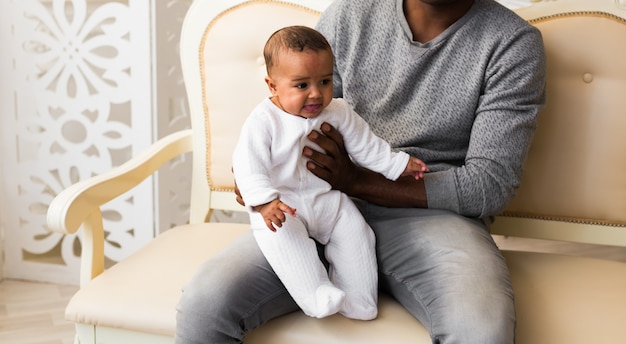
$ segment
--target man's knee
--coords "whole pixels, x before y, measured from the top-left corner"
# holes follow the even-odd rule
[[[449,344],[453,343],[474,344],[513,344],[515,335],[515,314],[513,300],[509,295],[504,295],[500,296],[496,295],[488,296],[481,298],[483,302],[471,302],[475,305],[472,310],[458,311],[453,311],[443,315],[443,319],[440,319],[440,324],[433,324],[432,334],[434,343]]]
[[[185,287],[183,291],[177,307],[177,318],[176,343],[207,343],[211,342],[220,343],[240,343],[244,332],[237,326],[238,322],[232,312],[232,303],[237,299],[224,293],[220,285],[209,278],[201,278],[197,275],[194,280]]]

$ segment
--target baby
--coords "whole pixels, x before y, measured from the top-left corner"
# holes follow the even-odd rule
[[[257,106],[244,123],[233,157],[233,169],[239,190],[249,212],[253,233],[262,252],[299,307],[309,316],[321,318],[338,312],[349,318],[364,320],[374,319],[377,315],[377,271],[374,234],[348,196],[332,188],[329,184],[308,171],[301,152],[305,146],[319,148],[306,138],[312,130],[319,130],[323,123],[329,123],[342,133],[346,150],[357,164],[380,173],[393,180],[401,176],[420,178],[429,170],[422,161],[403,152],[393,152],[388,143],[373,134],[364,120],[342,99],[333,99],[333,54],[327,40],[316,30],[302,26],[291,26],[277,31],[267,41],[264,50],[267,73],[265,80],[272,95]],[[318,256],[316,241],[325,246],[325,256],[329,264],[328,272]]]

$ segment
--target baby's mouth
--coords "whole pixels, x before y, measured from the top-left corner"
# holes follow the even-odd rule
[[[304,110],[309,113],[313,113],[319,111],[320,107],[321,109],[321,104],[310,104],[304,106]]]

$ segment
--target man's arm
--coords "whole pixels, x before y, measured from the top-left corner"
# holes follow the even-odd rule
[[[310,160],[306,166],[313,174],[326,181],[335,189],[354,197],[360,198],[373,203],[389,207],[407,207],[424,208],[428,206],[425,188],[423,179],[416,180],[413,176],[401,177],[394,181],[389,180],[382,175],[355,165],[349,157],[345,149],[342,134],[325,122],[321,127],[322,132],[314,131],[307,135],[309,139],[324,149],[325,153],[316,151],[307,146],[303,150],[303,156]]]

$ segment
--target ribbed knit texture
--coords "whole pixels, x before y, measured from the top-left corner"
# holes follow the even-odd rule
[[[482,217],[499,213],[513,195],[521,177],[522,167],[536,124],[536,115],[544,102],[545,64],[543,45],[539,31],[500,4],[490,0],[476,0],[469,12],[432,41],[422,44],[414,41],[402,10],[402,0],[335,0],[321,17],[318,28],[330,41],[336,58],[335,75],[335,96],[345,98],[370,125],[373,131],[393,146],[425,161],[433,173],[426,174],[425,181],[429,207],[450,210],[468,216]]]
[[[355,113],[343,99],[333,99],[319,116],[307,119],[284,112],[268,98],[259,104],[245,121],[233,157],[233,170],[242,196],[248,208],[254,236],[264,255],[295,301],[308,316],[323,317],[339,312],[350,318],[366,320],[374,318],[377,313],[377,271],[374,234],[350,199],[310,172],[306,167],[306,160],[301,156],[304,146],[315,146],[306,136],[313,130],[319,130],[322,122],[328,122],[345,134],[345,148],[356,163],[380,173],[391,179],[397,179],[407,166],[409,156],[403,152],[393,152],[388,143],[374,135],[365,121]],[[276,232],[269,231],[260,213],[252,211],[252,206],[264,204],[277,198],[297,210],[295,218],[289,217]],[[331,264],[330,279],[320,260],[312,238],[326,246],[326,257]]]
[[[244,200],[249,207],[264,204],[277,198],[282,194],[293,193],[308,200],[313,200],[318,195],[330,191],[330,185],[310,172],[305,166],[307,159],[302,158],[302,150],[305,146],[318,147],[305,136],[313,130],[319,130],[322,123],[327,122],[339,129],[345,136],[344,142],[347,151],[356,163],[380,173],[393,180],[397,179],[406,168],[409,158],[405,152],[392,152],[389,144],[372,133],[367,123],[352,110],[343,99],[334,99],[318,117],[308,119],[286,113],[273,104],[269,97],[255,108],[243,125],[238,142],[233,154],[233,164],[235,177]]]

